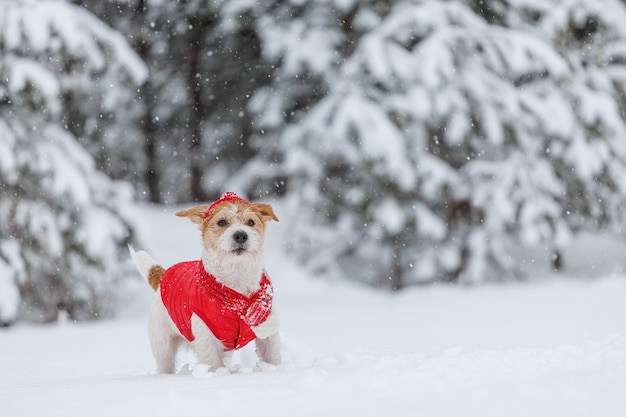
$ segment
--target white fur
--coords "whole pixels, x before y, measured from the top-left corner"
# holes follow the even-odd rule
[[[260,288],[260,281],[264,268],[255,255],[248,253],[244,253],[240,255],[232,253],[215,254],[205,249],[202,255],[202,259],[205,270],[212,274],[221,283],[247,296],[256,291]]]
[[[160,296],[160,291],[157,290],[157,294],[154,299],[153,305],[148,318],[148,329],[149,339],[153,355],[157,363],[157,371],[160,373],[174,373],[176,362],[176,354],[181,344],[186,342],[170,318]]]
[[[132,259],[137,269],[144,278],[147,279],[151,268],[157,265],[156,261],[146,252],[142,250],[136,252],[132,246],[133,245],[128,245],[129,251]]]
[[[264,322],[257,326],[253,326],[252,329],[256,336],[261,339],[265,339],[277,333],[279,328],[279,320],[277,315],[272,312],[269,316]]]
[[[260,279],[264,269],[262,260],[263,252],[261,244],[262,238],[255,229],[239,222],[235,222],[224,230],[223,234],[217,240],[217,249],[203,247],[202,258],[205,269],[216,277],[219,282],[247,296],[260,288]],[[248,239],[245,245],[245,252],[238,254],[234,252],[236,248],[232,236],[239,231],[247,233]]]
[[[247,296],[258,290],[263,272],[261,238],[255,229],[239,223],[235,223],[229,226],[218,239],[216,251],[203,247],[202,259],[205,269],[223,284]],[[148,321],[149,338],[153,354],[157,363],[159,373],[174,373],[176,365],[176,354],[180,346],[187,341],[181,335],[169,316],[160,296],[160,291],[158,288]],[[203,321],[194,314],[191,321],[194,339],[190,344],[197,357],[199,363],[206,365],[213,371],[224,366],[225,359],[229,356],[229,352],[224,352],[223,345],[213,334]],[[273,311],[265,322],[252,328],[256,336],[256,351],[262,361],[272,364],[277,364],[281,362],[279,327],[279,319]],[[147,279],[150,269],[157,264],[151,256],[144,251],[135,252],[132,247],[128,247],[132,258],[142,276]],[[240,229],[249,235],[245,246],[246,250],[241,255],[234,252],[232,235]]]

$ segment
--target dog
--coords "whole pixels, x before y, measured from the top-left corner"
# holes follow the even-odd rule
[[[157,293],[149,315],[148,326],[150,345],[160,373],[171,373],[175,371],[177,350],[188,340],[200,364],[207,365],[212,372],[224,366],[225,361],[232,352],[255,340],[257,356],[264,362],[276,365],[281,363],[279,320],[272,308],[273,288],[264,268],[262,253],[267,221],[279,221],[269,204],[251,203],[232,192],[228,192],[210,206],[204,205],[177,212],[176,216],[185,217],[199,226],[201,232],[202,252],[200,260],[175,264],[166,270],[162,267],[145,251],[136,251],[129,246],[131,256],[139,272]]]

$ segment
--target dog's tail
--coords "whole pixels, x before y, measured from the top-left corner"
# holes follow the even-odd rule
[[[131,257],[133,260],[137,269],[140,273],[148,282],[151,287],[155,290],[159,287],[160,282],[165,270],[164,268],[157,264],[155,260],[146,252],[142,250],[136,252],[130,244],[129,249]]]

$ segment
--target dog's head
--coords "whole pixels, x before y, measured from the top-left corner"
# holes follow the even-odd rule
[[[226,193],[222,198],[210,206],[204,205],[175,213],[180,217],[186,217],[199,226],[202,234],[203,250],[203,258],[209,258],[213,262],[217,261],[221,263],[238,264],[243,262],[260,261],[267,222],[272,220],[279,221],[270,204],[252,203],[237,196],[233,193]]]

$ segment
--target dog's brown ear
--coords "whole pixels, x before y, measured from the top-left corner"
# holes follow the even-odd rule
[[[190,209],[177,212],[175,215],[179,217],[185,217],[192,221],[192,222],[196,224],[201,225],[205,217],[207,211],[209,207],[208,205],[202,205]]]
[[[258,203],[251,204],[255,210],[260,216],[264,218],[264,220],[273,220],[277,222],[279,221],[279,220],[275,214],[271,205],[268,204]]]

